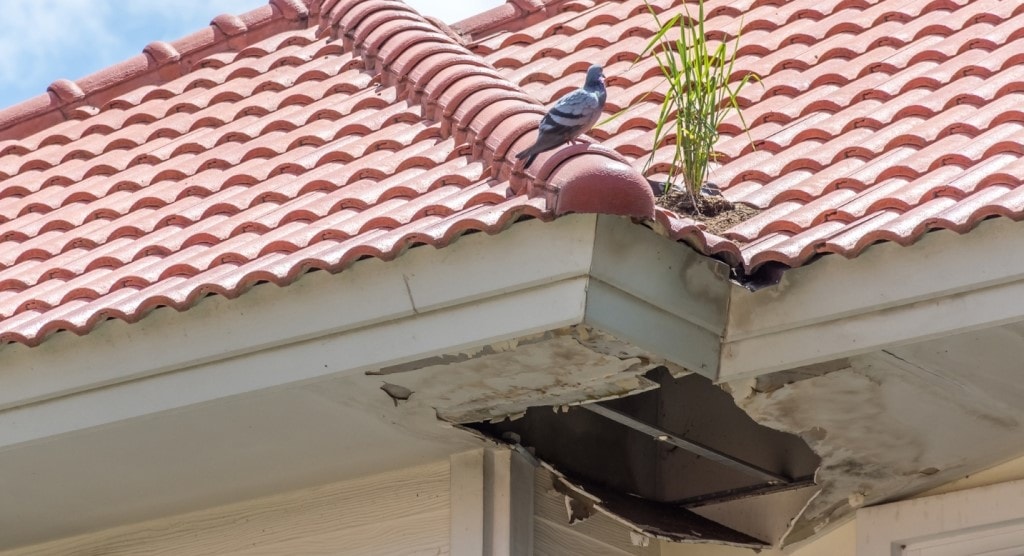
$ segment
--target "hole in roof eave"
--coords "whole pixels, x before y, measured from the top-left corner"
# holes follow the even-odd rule
[[[812,479],[821,459],[799,437],[759,425],[734,403],[730,395],[698,374],[675,378],[662,366],[646,374],[660,388],[594,404],[557,407],[530,407],[522,417],[496,422],[478,422],[465,425],[495,440],[521,446],[562,476],[569,484],[602,501],[602,506],[654,536],[680,542],[715,539],[726,544],[742,544],[743,537],[772,545],[784,535],[786,524],[817,490]],[[792,506],[794,513],[769,532],[749,527],[751,502],[767,497],[796,496],[797,490],[804,495],[801,502]],[[656,514],[669,520],[653,519]]]

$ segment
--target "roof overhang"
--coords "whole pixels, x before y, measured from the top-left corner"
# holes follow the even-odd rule
[[[666,361],[728,385],[744,409],[774,426],[806,436],[817,451],[837,448],[828,442],[865,442],[864,438],[816,438],[814,419],[828,415],[779,419],[771,393],[791,386],[795,396],[821,396],[822,390],[780,371],[803,369],[807,377],[839,377],[821,388],[849,388],[842,372],[861,372],[889,348],[997,326],[1024,318],[1019,292],[1024,262],[1006,256],[1024,225],[1001,219],[985,222],[967,237],[945,232],[930,234],[913,249],[881,244],[852,260],[828,256],[810,266],[787,271],[779,285],[752,293],[729,281],[729,267],[620,217],[579,213],[548,222],[522,221],[499,235],[472,234],[443,249],[416,247],[392,262],[365,259],[338,275],[313,271],[285,289],[265,283],[233,301],[213,295],[185,313],[160,308],[135,325],[112,320],[83,337],[59,333],[37,347],[5,345],[0,410],[0,458],[8,467],[27,471],[3,485],[16,498],[36,497],[0,520],[21,526],[21,542],[139,519],[413,463],[459,451],[474,442],[455,430],[439,433],[429,408],[399,413],[367,373],[516,340],[578,323],[596,328]],[[125,503],[139,493],[138,484],[123,481],[123,472],[98,455],[104,450],[123,457],[130,443],[187,429],[205,449],[228,436],[239,440],[216,447],[208,461],[152,487],[144,507]],[[970,457],[934,475],[920,475],[866,496],[868,502],[923,488],[1016,455],[986,444]],[[104,510],[65,511],[65,522],[53,521],[53,506],[68,499],[37,494],[60,487],[62,494],[86,496],[109,487]],[[320,463],[304,465],[281,455],[245,458],[246,449],[261,441]],[[745,399],[740,383],[769,375],[785,377]],[[165,457],[190,445],[185,436],[154,451]],[[159,473],[174,465],[146,456],[149,469],[136,473]],[[278,408],[254,417],[249,402],[258,399]],[[49,462],[44,473],[26,474],[41,461]],[[263,424],[256,437],[245,431],[253,421]],[[850,492],[837,490],[831,495],[845,502]],[[287,440],[298,426],[309,433]],[[266,473],[279,473],[275,484],[267,484]],[[295,467],[291,476],[280,476],[283,466]],[[227,424],[203,432],[204,423]],[[970,425],[955,433],[976,434]],[[546,403],[542,396],[523,403]]]
[[[857,507],[898,499],[1022,455],[1020,405],[1019,362],[1024,355],[1024,282],[1024,261],[1015,255],[1024,224],[1000,217],[984,221],[968,235],[937,230],[909,248],[893,243],[878,244],[853,260],[826,256],[812,265],[787,271],[777,286],[753,293],[733,288],[717,380],[728,385],[736,400],[759,424],[801,435],[823,460],[817,476],[823,490],[810,502],[787,536],[788,543],[802,540],[850,517]]]
[[[728,280],[728,267],[617,217],[572,214],[550,223],[521,222],[500,235],[472,234],[446,249],[414,248],[392,263],[367,258],[339,275],[313,271],[285,289],[264,283],[234,301],[213,294],[185,313],[160,308],[135,325],[112,319],[85,337],[59,333],[37,348],[8,343],[0,351],[5,360],[0,410],[7,410],[106,386],[187,369],[198,371],[218,368],[225,377],[253,356],[331,360],[327,367],[290,369],[280,377],[246,371],[246,389],[257,389],[340,372],[359,372],[581,322],[599,327],[716,381],[728,382],[962,332],[1018,321],[1024,318],[1024,287],[1024,259],[1012,256],[1024,225],[1003,218],[986,221],[970,234],[961,236],[945,231],[928,235],[911,250],[892,243],[878,245],[856,259],[826,257],[812,265],[787,271],[778,285],[752,293]],[[210,384],[191,401],[239,393],[224,383],[222,390]],[[449,324],[442,330],[432,326],[439,318]]]
[[[112,319],[85,337],[60,333],[35,349],[10,343],[0,353],[6,360],[0,406],[6,412],[49,412],[53,404],[71,403],[74,394],[93,393],[120,384],[119,397],[158,390],[161,398],[134,410],[100,402],[91,420],[77,417],[65,426],[56,419],[18,418],[0,432],[3,446],[136,415],[331,375],[359,373],[584,322],[617,335],[686,368],[714,379],[728,298],[727,267],[617,217],[574,214],[551,223],[526,221],[497,236],[473,234],[444,249],[416,248],[394,262],[365,259],[339,275],[311,272],[285,289],[266,283],[235,300],[212,295],[185,313],[161,308],[135,325]]]
[[[463,450],[480,439],[439,424],[431,408],[397,408],[379,388],[385,377],[366,375],[447,354],[466,352],[589,321],[679,365],[713,374],[728,292],[725,266],[615,216],[571,215],[552,222],[524,221],[497,235],[469,234],[444,249],[414,248],[391,263],[367,258],[341,273],[311,272],[286,288],[263,283],[235,300],[212,295],[184,313],[161,308],[134,325],[111,319],[87,335],[57,334],[34,349],[13,343],[2,348],[4,388],[0,392],[0,461],[6,469],[21,470],[0,477],[0,487],[22,503],[0,507],[0,520],[19,532],[5,541],[18,544],[201,507],[420,462]],[[203,449],[204,457],[185,466],[176,460],[181,451]],[[637,386],[620,380],[618,395]],[[687,330],[688,341],[678,342],[677,330]]]

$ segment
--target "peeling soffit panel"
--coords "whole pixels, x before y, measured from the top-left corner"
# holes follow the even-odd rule
[[[657,384],[644,377],[644,373],[656,367],[668,365],[676,374],[685,374],[684,370],[630,345],[586,326],[572,326],[527,337],[510,340],[459,353],[441,356],[386,368],[368,374],[381,376],[382,386],[394,400],[433,408],[440,419],[453,423],[470,423],[521,415],[531,406],[566,406],[619,397],[656,388]]]
[[[788,373],[788,377],[771,376],[729,385],[737,404],[760,424],[801,436],[823,460],[814,480],[822,487],[796,519],[782,542],[787,545],[807,539],[861,507],[898,499],[1015,456],[1024,444],[1023,412],[1000,404],[976,389],[953,382],[928,369],[883,352],[822,364],[819,374],[809,367]]]

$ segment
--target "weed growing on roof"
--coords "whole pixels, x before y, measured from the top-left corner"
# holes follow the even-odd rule
[[[684,3],[684,10],[663,23],[650,4],[644,0],[659,29],[633,64],[652,54],[664,74],[668,86],[657,121],[652,149],[644,168],[645,175],[653,164],[658,147],[668,140],[674,140],[674,155],[668,170],[665,191],[667,195],[680,174],[693,207],[699,214],[701,204],[698,200],[709,173],[710,165],[717,156],[714,147],[719,137],[719,126],[732,110],[739,116],[744,132],[748,129],[738,103],[738,93],[751,81],[761,81],[756,74],[747,73],[735,83],[730,83],[740,39],[738,30],[730,52],[724,40],[713,49],[706,36],[704,0],[697,0],[697,18],[692,17],[688,6]]]

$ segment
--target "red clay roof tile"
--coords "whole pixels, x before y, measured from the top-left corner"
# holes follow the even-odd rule
[[[711,177],[731,200],[767,209],[764,213],[723,233],[741,244],[741,267],[748,272],[769,261],[794,267],[825,251],[854,256],[869,245],[886,239],[909,245],[929,229],[946,228],[963,233],[983,218],[996,214],[1019,218],[1007,195],[1019,193],[1020,136],[1021,48],[1024,6],[995,0],[983,2],[868,2],[708,3],[708,36],[733,38],[742,16],[743,30],[737,74],[751,70],[763,76],[763,86],[751,85],[740,94],[756,149],[751,148],[734,115],[726,121],[718,150],[724,155]],[[633,2],[599,4],[573,20],[493,28],[486,36],[475,31],[473,50],[495,64],[505,77],[547,102],[557,95],[561,72],[583,55],[595,60],[626,60],[608,67],[609,105],[614,111],[640,100],[644,92],[657,88],[661,76],[650,63],[629,64],[654,28],[647,13],[632,10]],[[594,135],[642,169],[649,152],[660,96],[656,95]],[[673,226],[660,211],[657,221],[672,237],[688,225]],[[657,2],[658,10],[679,10],[680,2]],[[659,151],[655,156],[655,169],[672,157]],[[597,30],[602,40],[587,43]]]
[[[766,210],[716,236],[694,221],[653,205],[651,189],[639,172],[647,161],[659,108],[661,71],[650,59],[632,64],[657,29],[642,1],[514,0],[448,28],[430,21],[395,0],[274,0],[242,16],[220,15],[207,28],[174,42],[153,42],[139,56],[77,81],[57,80],[45,94],[0,112],[0,341],[36,344],[58,329],[83,333],[109,317],[134,322],[160,305],[184,310],[210,292],[233,297],[264,280],[284,286],[312,268],[338,272],[362,257],[393,258],[415,244],[442,246],[469,231],[499,232],[523,217],[550,219],[567,212],[594,211],[645,218],[655,230],[750,274],[766,263],[797,266],[824,252],[853,256],[880,240],[911,244],[932,228],[965,233],[988,216],[1024,218],[1024,124],[1021,49],[1024,7],[1011,2],[798,0],[785,3],[708,1],[706,24],[711,40],[732,40],[743,25],[735,78],[753,70],[763,77],[740,94],[752,145],[735,115],[724,121],[718,149],[723,155],[711,178],[731,200]],[[594,61],[606,64],[609,114],[635,104],[632,111],[591,134],[598,141],[543,154],[527,175],[516,169],[511,155],[530,142],[544,105],[577,86],[582,72]],[[656,0],[650,5],[664,19],[682,9],[681,0]],[[654,153],[653,179],[672,161],[667,148]]]
[[[633,184],[620,198],[639,199],[609,212],[651,217],[653,201],[647,184],[612,152],[586,149],[545,156],[529,175],[512,172],[511,153],[536,128],[543,106],[446,33],[399,2],[380,0],[332,2],[278,0],[241,16],[218,16],[209,28],[172,43],[151,43],[138,57],[78,81],[58,80],[46,95],[0,112],[0,341],[36,344],[60,328],[82,333],[109,317],[133,322],[162,304],[183,310],[208,293],[237,296],[261,280],[285,285],[312,268],[337,272],[364,256],[391,259],[417,243],[440,247],[469,231],[499,232],[521,218],[554,218],[559,186],[572,190],[582,177],[610,169],[611,179]],[[550,7],[538,1],[515,6],[543,21]],[[331,43],[320,37],[330,30],[343,40]],[[571,194],[563,204],[574,210]]]

